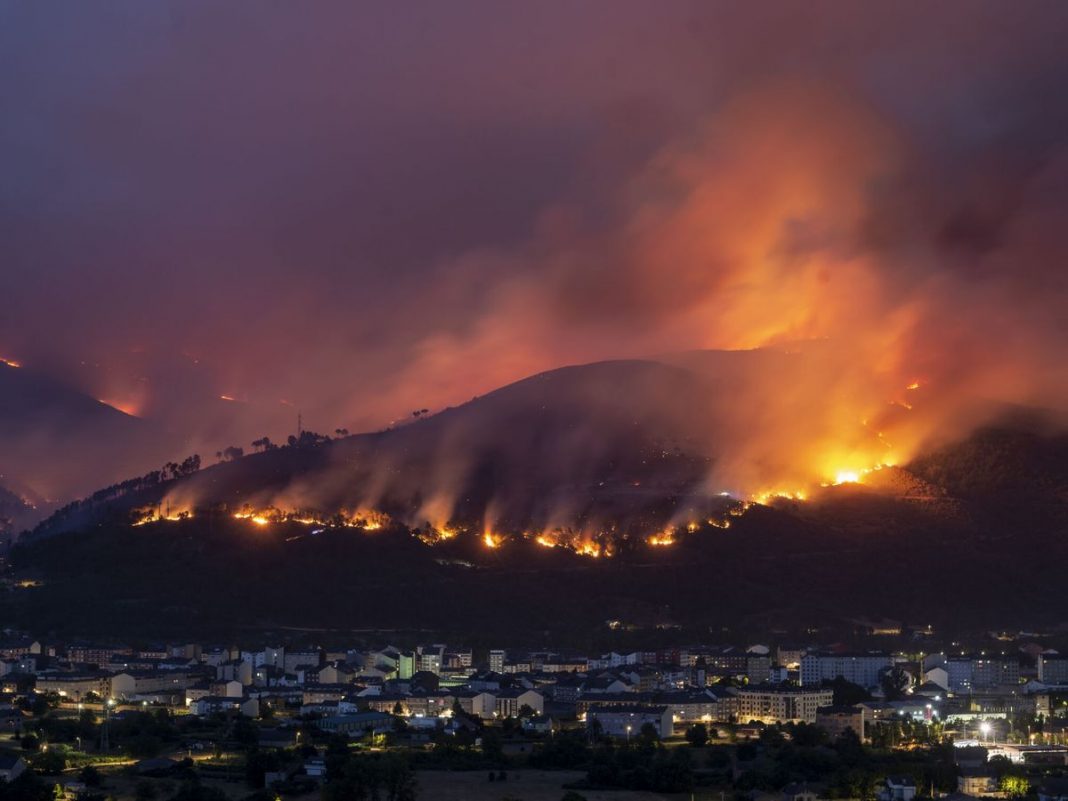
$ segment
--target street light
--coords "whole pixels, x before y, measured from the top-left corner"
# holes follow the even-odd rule
[[[629,723],[626,726],[627,740],[628,744],[630,742],[630,738],[632,727]]]

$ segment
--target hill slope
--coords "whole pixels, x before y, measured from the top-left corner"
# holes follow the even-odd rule
[[[827,486],[804,502],[777,498],[760,505],[722,497],[706,481],[731,420],[717,417],[716,397],[744,357],[697,356],[667,362],[610,362],[550,371],[401,428],[325,442],[312,439],[105,497],[48,520],[13,556],[19,574],[41,579],[44,585],[12,595],[9,615],[44,629],[92,632],[104,625],[156,636],[290,627],[444,629],[478,624],[487,632],[584,631],[615,618],[641,625],[721,626],[789,621],[807,627],[859,616],[990,626],[1043,625],[1068,618],[1068,602],[1055,590],[1068,545],[1062,534],[1068,524],[1068,437],[1017,424],[983,430],[901,467],[874,471],[862,485]],[[975,577],[993,575],[1012,593],[975,594]],[[1041,564],[1022,556],[1043,552]]]

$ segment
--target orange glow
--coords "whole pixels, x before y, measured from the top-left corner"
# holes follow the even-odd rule
[[[150,506],[139,509],[134,512],[135,519],[132,523],[133,527],[138,527],[157,522],[177,522],[192,519],[194,512],[190,509],[174,510],[169,505],[163,508],[156,506]]]
[[[8,367],[15,368],[19,368],[22,366],[20,362],[10,359],[4,358],[0,358],[0,364],[6,365]]]
[[[132,404],[127,404],[117,401],[102,399],[96,399],[99,403],[114,409],[130,417],[138,417],[138,408]]]
[[[238,402],[238,399],[232,396],[226,395],[225,394],[219,396],[220,399],[225,401],[232,402]]]
[[[488,548],[493,549],[499,548],[503,541],[503,537],[499,536],[487,531],[483,536],[483,542]]]
[[[659,547],[671,546],[676,543],[673,530],[669,530],[650,536],[646,541],[650,546]]]

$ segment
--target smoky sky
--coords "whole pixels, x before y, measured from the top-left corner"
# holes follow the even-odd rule
[[[297,407],[313,429],[376,427],[415,408],[457,403],[501,383],[561,364],[710,347],[750,347],[860,332],[861,359],[908,352],[909,367],[878,365],[897,380],[910,371],[974,383],[980,393],[1009,382],[1022,400],[1059,403],[1063,367],[1044,368],[1065,346],[1068,175],[1067,10],[1063,3],[639,2],[635,0],[514,2],[5,2],[0,2],[0,351],[100,396],[193,429],[211,414],[196,404],[224,393],[248,403],[244,435],[284,430]],[[998,369],[974,378],[983,359]]]

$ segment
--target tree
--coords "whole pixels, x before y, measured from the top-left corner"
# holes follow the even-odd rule
[[[705,724],[700,722],[694,724],[688,728],[685,734],[686,739],[693,747],[702,747],[708,742],[708,731]]]
[[[236,446],[230,446],[216,453],[217,458],[221,461],[234,461],[243,457],[244,456],[244,452],[243,448]]]
[[[247,717],[242,715],[235,718],[231,731],[231,738],[238,743],[247,747],[255,746],[258,741],[258,731],[254,723]]]
[[[1019,775],[1003,775],[997,784],[1000,791],[1010,798],[1018,798],[1026,795],[1031,787],[1027,778]]]
[[[897,664],[884,670],[879,680],[884,696],[888,700],[896,700],[900,699],[911,684],[911,678],[910,674]]]
[[[135,790],[135,798],[139,801],[153,801],[157,796],[157,789],[154,783],[148,780],[143,779],[137,783]]]

